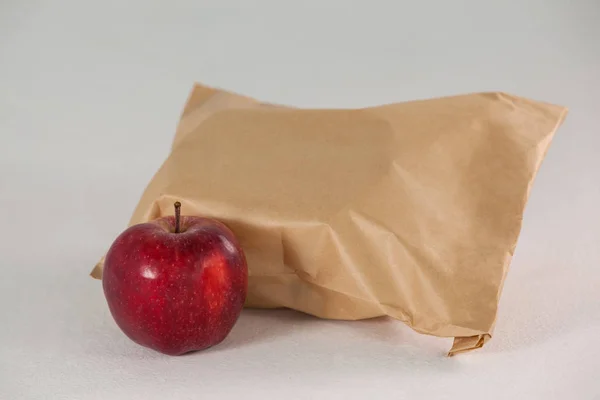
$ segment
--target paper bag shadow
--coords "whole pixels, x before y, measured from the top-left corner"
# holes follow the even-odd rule
[[[289,335],[301,326],[306,328],[317,323],[319,319],[306,314],[285,309],[244,309],[238,320],[229,335],[219,346],[215,346],[215,349],[219,348],[223,349],[236,348],[248,345],[268,342],[280,337]]]
[[[315,339],[321,341],[322,337],[320,333],[324,328],[335,335],[341,334],[349,340],[362,345],[371,344],[377,347],[382,346],[391,347],[405,356],[426,359],[446,359],[445,355],[451,344],[451,339],[446,339],[419,334],[413,331],[401,321],[386,317],[381,317],[356,321],[328,320],[322,319],[296,311],[284,309],[267,310],[261,309],[244,309],[243,313],[227,338],[219,345],[214,347],[214,351],[236,349],[243,346],[258,345],[279,340],[285,337],[293,335],[306,337],[314,335]]]

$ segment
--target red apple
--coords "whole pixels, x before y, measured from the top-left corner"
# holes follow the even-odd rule
[[[180,202],[175,204],[175,215],[132,226],[119,235],[110,248],[105,258],[102,282],[104,292],[111,314],[122,331],[134,342],[168,355],[179,355],[192,351],[205,349],[221,342],[229,333],[239,317],[246,298],[248,274],[245,255],[232,231],[222,223],[213,219],[194,216],[180,216]]]

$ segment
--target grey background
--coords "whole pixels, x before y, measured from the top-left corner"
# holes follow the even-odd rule
[[[599,399],[600,338],[600,164],[598,160],[600,111],[600,4],[597,0],[455,1],[255,1],[88,1],[2,0],[0,8],[0,399],[174,399],[201,398],[286,399],[512,398],[535,399]],[[450,341],[418,335],[396,321],[378,320],[353,323],[322,321],[290,312],[246,311],[229,338],[218,349],[174,359],[138,347],[123,336],[109,316],[99,282],[88,277],[89,270],[125,225],[145,185],[166,156],[181,108],[194,80],[273,102],[309,107],[355,107],[483,90],[500,90],[568,106],[571,113],[556,136],[534,186],[517,251],[504,289],[495,337],[482,351],[450,359],[443,357]]]

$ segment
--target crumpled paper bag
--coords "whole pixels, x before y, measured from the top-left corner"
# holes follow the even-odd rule
[[[420,333],[455,338],[449,355],[478,348],[491,338],[503,283],[519,236],[524,208],[534,179],[553,136],[567,114],[566,108],[502,93],[477,93],[356,109],[296,109],[261,103],[255,99],[197,84],[193,88],[179,122],[170,155],[148,185],[131,218],[129,226],[172,214],[174,201],[182,202],[182,214],[196,214],[220,219],[235,232],[246,254],[249,266],[248,307],[272,308],[286,307],[324,318],[355,320],[387,315],[402,321]],[[102,278],[102,259],[91,272],[94,278]]]

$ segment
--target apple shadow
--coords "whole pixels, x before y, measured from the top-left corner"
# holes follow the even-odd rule
[[[76,328],[86,339],[80,349],[88,355],[103,357],[111,356],[117,359],[137,359],[165,363],[180,362],[176,359],[191,360],[205,354],[228,356],[241,350],[243,354],[264,354],[274,375],[300,373],[304,364],[295,362],[298,352],[302,353],[311,370],[325,374],[329,368],[343,369],[367,363],[377,371],[382,371],[392,367],[401,372],[409,374],[420,368],[446,373],[462,368],[460,360],[445,357],[450,341],[416,333],[401,321],[386,317],[382,317],[356,321],[328,320],[290,309],[255,309],[245,308],[231,331],[222,342],[199,352],[192,351],[177,357],[165,356],[147,348],[134,344],[122,334],[110,317],[100,290],[96,288],[94,296],[89,296],[89,291],[95,282],[80,286],[73,286],[80,296],[87,295],[89,300],[85,307],[77,302],[72,303],[73,320],[83,320],[83,314],[87,314],[87,322]]]

